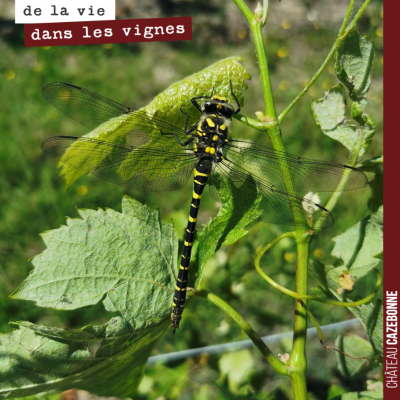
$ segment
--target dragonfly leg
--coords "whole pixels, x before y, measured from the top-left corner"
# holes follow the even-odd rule
[[[203,99],[208,99],[212,98],[214,91],[215,88],[213,88],[210,96],[203,96],[195,97],[191,99],[192,104],[203,114],[203,112],[200,105],[198,104],[196,100]]]
[[[230,90],[233,97],[234,98],[237,105],[237,109],[234,112],[234,114],[236,114],[240,112],[241,108],[237,98],[233,91],[232,83],[231,80],[229,80],[230,84]]]
[[[182,147],[186,147],[189,144],[195,139],[196,135],[193,135],[189,138],[186,141],[182,142],[176,133],[172,132],[166,133],[161,131],[160,133],[163,135],[173,135],[177,141]],[[195,128],[196,126],[192,128],[185,134],[190,134]]]
[[[185,133],[189,133],[190,131],[189,129],[189,132],[187,126],[188,128],[189,118],[190,118],[189,114],[188,114],[182,110],[182,105],[180,108],[180,112],[184,115],[185,115],[186,120],[185,121],[185,125],[184,129]]]

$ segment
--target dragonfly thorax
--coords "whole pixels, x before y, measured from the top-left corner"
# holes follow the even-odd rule
[[[219,163],[223,157],[223,148],[228,141],[227,137],[228,133],[228,127],[232,119],[224,117],[219,111],[214,113],[205,113],[200,120],[197,127],[194,151],[198,157],[207,158]]]

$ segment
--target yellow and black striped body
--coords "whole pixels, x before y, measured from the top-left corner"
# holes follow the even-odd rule
[[[188,222],[185,232],[184,244],[174,295],[171,318],[172,322],[173,334],[177,328],[178,329],[184,307],[186,296],[189,269],[192,246],[194,238],[196,223],[201,197],[211,171],[211,163],[207,162],[199,162],[196,166],[194,172],[194,184],[193,193]]]
[[[202,194],[209,177],[215,165],[223,160],[223,150],[228,141],[228,127],[231,121],[232,116],[241,110],[237,99],[233,92],[231,84],[231,92],[237,104],[237,109],[234,109],[232,105],[228,103],[226,97],[216,96],[205,97],[207,100],[203,101],[200,107],[196,100],[204,97],[193,98],[192,103],[202,114],[199,122],[186,132],[192,134],[191,138],[180,145],[185,146],[194,141],[194,146],[193,150],[197,157],[197,161],[194,171],[194,185],[193,194],[188,222],[185,234],[184,245],[173,300],[171,317],[173,333],[178,329],[181,320],[186,298],[190,261],[195,232],[196,222]]]
[[[208,157],[215,162],[220,162],[223,158],[223,148],[228,141],[227,137],[230,120],[226,118],[220,113],[217,111],[211,114],[206,114],[203,116],[198,124],[196,134],[197,135],[194,150],[199,157]]]

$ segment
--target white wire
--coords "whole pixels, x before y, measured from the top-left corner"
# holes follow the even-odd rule
[[[191,349],[175,352],[158,355],[150,357],[147,361],[148,366],[154,365],[156,363],[164,363],[197,356],[204,354],[214,354],[232,351],[237,351],[241,349],[252,347],[255,344],[250,340],[244,340],[235,342],[209,346]],[[336,330],[342,330],[352,328],[358,325],[361,325],[359,319],[354,318],[354,319],[322,326],[321,330],[326,333]],[[266,344],[270,344],[278,342],[284,338],[292,336],[292,332],[287,332],[285,333],[267,336],[261,338]],[[307,328],[307,337],[317,336],[316,328]]]

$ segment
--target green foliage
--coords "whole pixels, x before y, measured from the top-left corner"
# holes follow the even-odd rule
[[[317,101],[313,101],[312,106],[313,113],[317,123],[321,128],[324,134],[341,143],[350,151],[356,151],[359,139],[359,134],[356,127],[345,122],[346,121],[345,116],[346,107],[345,96],[345,91],[342,85],[339,84],[329,90],[325,97]]]
[[[383,236],[382,227],[378,225],[373,217],[367,217],[352,227],[342,234],[332,239],[336,243],[332,251],[332,255],[342,260],[343,265],[342,269],[349,269],[355,278],[360,278],[379,264],[381,260],[375,257],[383,252]]]
[[[120,313],[136,329],[141,329],[154,322],[158,323],[167,316],[175,281],[176,262],[178,254],[177,237],[173,224],[163,225],[158,211],[151,212],[135,200],[126,196],[123,200],[121,213],[110,210],[78,210],[82,219],[69,219],[66,226],[42,234],[47,249],[31,261],[35,268],[24,283],[12,294],[13,298],[35,301],[40,306],[61,309],[73,309],[97,303],[102,299],[107,310]]]
[[[27,396],[23,396],[24,400],[60,400],[60,396],[61,397],[59,393],[53,394],[46,394],[40,393],[36,395]]]
[[[132,330],[131,326],[120,317],[114,317],[106,324],[99,326],[86,326],[81,329],[67,330],[31,324],[27,322],[19,323],[19,329],[9,334],[4,334],[0,336],[1,345],[0,374],[2,378],[0,384],[0,397],[19,397],[52,390],[62,391],[73,387],[89,391],[102,396],[109,396],[130,397],[134,395],[141,379],[146,361],[155,344],[167,327],[166,323],[155,324],[142,330]],[[92,340],[101,341],[100,347],[95,351],[88,347]]]
[[[233,244],[249,232],[243,229],[243,228],[256,219],[263,212],[257,208],[262,197],[257,197],[257,186],[253,185],[254,191],[248,193],[249,198],[254,200],[247,203],[251,205],[245,210],[237,207],[236,202],[239,189],[232,185],[229,192],[222,190],[222,206],[217,216],[205,226],[204,230],[198,233],[198,265],[199,263],[198,276],[196,282],[196,288],[200,285],[206,263],[210,258],[219,248]]]
[[[359,103],[363,101],[369,89],[371,81],[370,76],[374,55],[374,50],[373,45],[369,39],[360,35],[356,28],[353,28],[348,34],[346,38],[341,44],[338,49],[335,56],[336,60],[335,65],[335,70],[338,78],[348,89],[350,98],[355,102]]]
[[[19,330],[0,337],[2,345],[1,374],[4,379],[1,388],[3,394],[11,393],[15,396],[23,396],[47,390],[75,387],[87,390],[98,395],[127,397],[133,395],[140,381],[146,361],[154,345],[166,328],[174,286],[177,255],[177,235],[172,224],[162,224],[158,210],[153,212],[132,198],[124,196],[121,214],[112,210],[79,210],[82,219],[69,219],[67,225],[42,234],[48,249],[33,259],[34,271],[13,295],[14,298],[32,300],[41,306],[65,309],[72,309],[97,303],[102,299],[107,310],[121,313],[122,317],[114,317],[107,324],[68,330],[22,322],[18,323]],[[102,343],[94,355],[87,346],[87,341],[102,339]]]
[[[223,378],[227,378],[228,384],[231,392],[235,393],[239,393],[242,385],[248,381],[250,375],[252,374],[254,366],[254,361],[252,355],[250,351],[246,349],[238,351],[227,353],[222,356],[219,361],[219,367]]]
[[[324,134],[341,143],[353,154],[359,159],[368,149],[376,130],[375,124],[371,116],[363,112],[367,103],[366,96],[370,86],[370,76],[374,55],[373,44],[366,38],[361,36],[354,28],[341,43],[336,53],[335,70],[338,78],[347,89],[352,103],[352,118],[358,123],[358,127],[353,123],[348,122],[346,116],[346,95],[344,87],[340,84],[330,89],[326,94],[324,98],[312,103],[312,107],[317,124],[321,127]]]
[[[375,177],[370,182],[371,196],[368,202],[368,207],[372,213],[376,213],[378,216],[379,209],[383,204],[383,170],[379,167],[374,167]],[[382,215],[382,208],[381,213]]]
[[[369,147],[375,131],[375,125],[371,117],[363,111],[367,103],[366,96],[370,86],[370,76],[374,55],[372,43],[354,28],[340,45],[336,54],[335,70],[338,78],[342,83],[329,90],[324,98],[312,104],[314,115],[324,134],[342,143],[350,152],[349,159],[353,162],[357,161]],[[376,174],[371,183],[372,195],[369,201],[369,208],[373,213],[332,239],[335,243],[331,254],[340,261],[339,266],[325,265],[315,261],[311,267],[325,293],[340,299],[366,297],[371,289],[371,278],[369,272],[380,265],[383,251],[383,230],[382,207],[383,201],[382,186],[383,178],[381,166],[382,158],[377,157],[360,163],[362,169]],[[377,299],[369,304],[350,309],[360,320],[374,346],[356,336],[337,340],[343,351],[358,357],[372,357],[376,351],[382,357],[383,343],[383,328],[382,302]],[[369,368],[363,368],[361,362],[339,355],[339,369],[344,376],[353,377],[367,372]],[[349,97],[353,101],[352,110],[353,123],[349,124],[346,117],[346,92],[344,86],[348,91]]]
[[[332,400],[335,398],[336,398],[342,394],[346,392],[338,386],[337,385],[333,385],[329,388],[327,398],[326,400]]]
[[[383,400],[383,386],[382,382],[377,381],[377,382],[367,385],[369,386],[367,391],[357,392],[344,393],[327,399],[328,400]]]
[[[372,392],[370,391],[365,391],[361,392],[357,392],[347,393],[333,399],[334,400],[382,400],[383,398],[383,391]]]
[[[358,294],[361,298],[367,295],[371,290],[371,284],[367,285],[363,277],[373,280],[374,276],[366,276],[374,268],[377,268],[381,262],[381,255],[383,251],[383,234],[382,227],[379,215],[375,214],[365,218],[342,234],[334,238],[335,245],[332,251],[332,255],[340,259],[341,265],[336,267],[315,262],[311,264],[311,271],[314,273],[325,292],[333,294],[336,298],[341,299],[351,296],[352,285],[349,290],[342,290],[347,288],[342,282],[343,275],[348,276],[348,280],[355,284],[354,290],[356,293],[359,288]],[[374,300],[370,304],[348,309],[352,312],[359,318],[363,325],[377,352],[382,356],[383,344],[383,323],[382,304],[380,300]]]
[[[357,307],[352,309],[353,314],[356,315],[363,325],[371,341],[374,346],[376,352],[383,358],[383,304],[381,300],[376,300],[368,304]]]
[[[173,399],[179,399],[188,383],[189,379],[188,368],[188,361],[172,368],[162,365],[155,365],[152,370],[152,377],[145,375],[138,389],[138,395],[145,395],[150,400],[158,400],[161,393],[168,398]]]
[[[349,355],[350,357],[337,352],[338,369],[343,376],[349,379],[353,379],[361,375],[362,376],[377,365],[374,359],[374,352],[373,348],[369,342],[356,335],[351,335],[346,337],[340,336],[338,337],[335,343],[335,347],[341,351]],[[361,359],[349,358],[354,357],[360,358],[365,357],[368,359]]]

